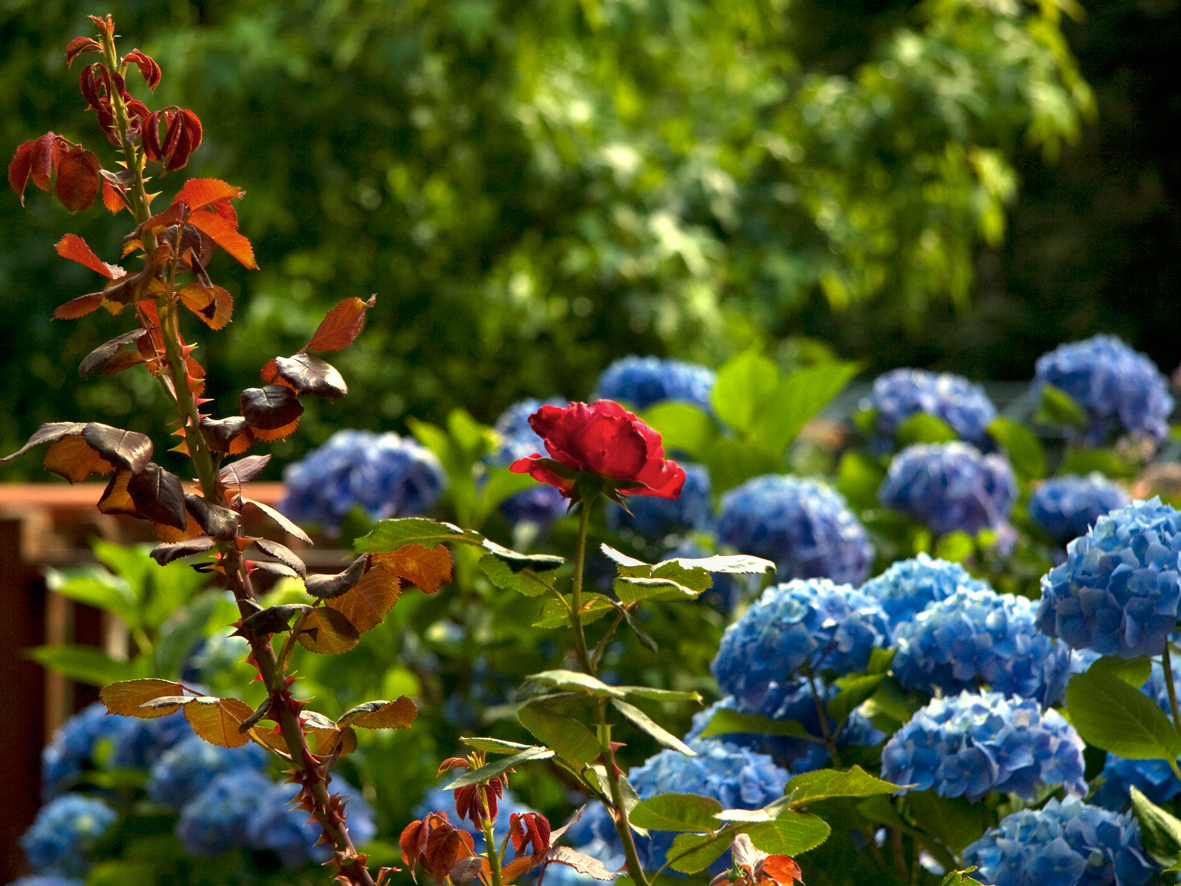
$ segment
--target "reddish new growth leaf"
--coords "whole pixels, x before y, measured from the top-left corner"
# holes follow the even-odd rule
[[[163,164],[167,173],[184,167],[192,154],[201,144],[203,133],[199,118],[191,111],[172,106],[149,114],[143,122],[142,143],[147,159]],[[161,126],[165,127],[163,140],[160,135]]]
[[[209,236],[215,243],[248,268],[254,269],[258,267],[250,241],[236,230],[236,223],[215,211],[200,210],[192,213],[189,217],[189,223]]]
[[[784,855],[770,855],[754,846],[748,835],[738,834],[732,846],[733,866],[731,870],[715,877],[709,886],[790,886],[798,881],[802,884],[801,871],[797,863],[791,857]]]
[[[87,37],[79,37],[70,41],[67,47],[66,52],[67,67],[72,67],[72,63],[76,59],[78,55],[88,52],[102,52],[101,44],[95,39]]]
[[[100,260],[81,237],[75,234],[66,234],[56,245],[56,250],[59,256],[76,262],[111,280],[124,276],[125,272],[119,266],[106,263]]]
[[[366,312],[375,305],[376,297],[374,294],[367,302],[355,297],[346,299],[329,311],[304,350],[338,350],[350,344],[357,336],[363,328]]]
[[[99,173],[100,165],[97,155],[80,147],[76,147],[67,151],[61,156],[57,166],[56,177],[56,192],[59,199],[66,208],[72,212],[84,210],[92,204],[98,192],[101,181]]]
[[[517,857],[522,856],[527,848],[532,865],[540,863],[550,848],[551,827],[547,818],[539,813],[528,812],[526,813],[513,813],[510,817],[510,837]]]
[[[475,857],[473,836],[449,823],[446,813],[441,811],[429,814],[419,821],[414,821],[404,829],[399,839],[404,863],[411,868],[412,876],[417,883],[415,865],[420,866],[436,883],[444,883],[451,876],[453,868],[464,859]]]
[[[150,89],[154,92],[161,79],[161,70],[159,65],[152,59],[137,48],[122,59],[124,65],[131,61],[136,64]]]
[[[456,811],[461,820],[468,819],[478,828],[482,829],[485,821],[494,821],[498,813],[498,801],[503,795],[504,782],[501,777],[497,776],[490,779],[486,784],[469,785],[455,789],[453,795]]]

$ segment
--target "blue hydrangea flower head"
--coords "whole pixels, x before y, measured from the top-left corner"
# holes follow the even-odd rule
[[[959,589],[989,590],[988,583],[974,577],[959,563],[932,558],[925,553],[919,553],[915,558],[897,561],[879,575],[866,581],[861,588],[862,593],[879,601],[893,627],[908,622],[931,603],[946,599]]]
[[[114,749],[122,738],[134,731],[136,721],[125,717],[108,715],[104,703],[95,702],[68,720],[42,752],[42,796],[47,801],[61,795],[73,785],[85,769],[91,767],[94,754],[105,741]]]
[[[933,699],[888,740],[882,751],[882,778],[897,784],[914,784],[918,790],[934,789],[941,797],[963,796],[975,803],[991,791],[1014,792],[1029,802],[1035,801],[1038,784],[1062,784],[1068,793],[1083,796],[1087,791],[1082,753],[1085,744],[1071,725],[1053,707],[1045,710],[1033,699],[1009,698],[997,692],[981,693],[962,692],[957,696]]]
[[[31,867],[45,874],[76,876],[83,874],[87,866],[86,853],[117,819],[117,813],[100,799],[75,793],[66,793],[51,801],[40,809],[33,823],[19,840]]]
[[[936,535],[958,530],[973,534],[985,528],[999,529],[1004,526],[1018,494],[1016,479],[1006,458],[996,453],[984,454],[966,442],[955,441],[941,444],[915,444],[904,449],[891,460],[887,475],[878,492],[878,500],[885,507],[907,514],[923,523]]]
[[[1091,649],[1103,655],[1119,655],[1125,658],[1160,655],[1167,637],[1175,628],[1181,596],[1181,575],[1178,570],[1181,551],[1181,512],[1156,500],[1138,501],[1100,517],[1090,532],[1068,544],[1066,560],[1041,578],[1042,597],[1037,613],[1037,627],[1049,635],[1059,637],[1075,649]]]
[[[80,879],[63,877],[52,875],[34,875],[30,876],[21,877],[11,882],[8,886],[85,886],[85,882]]]
[[[986,449],[990,441],[986,428],[996,418],[996,409],[983,388],[958,375],[903,368],[890,371],[875,379],[872,392],[861,404],[861,408],[875,410],[875,428],[880,434],[892,439],[900,425],[917,413],[923,413],[939,419],[952,428],[961,439]]]
[[[668,400],[686,402],[708,412],[712,411],[711,397],[717,374],[706,367],[677,360],[648,357],[629,356],[614,362],[599,375],[594,399],[602,398],[625,401],[640,411],[656,403]]]
[[[1097,335],[1087,340],[1063,345],[1041,356],[1036,363],[1033,389],[1039,395],[1043,384],[1050,384],[1069,394],[1088,416],[1089,425],[1082,433],[1083,443],[1100,446],[1112,437],[1127,434],[1159,443],[1168,434],[1167,420],[1175,404],[1168,391],[1168,381],[1147,356],[1130,348],[1117,337],[1109,335]]]
[[[1064,545],[1071,540],[1085,534],[1101,516],[1130,504],[1131,499],[1125,488],[1097,471],[1085,476],[1071,475],[1049,479],[1033,490],[1028,505],[1028,515],[1056,544]]]
[[[1087,804],[1075,797],[1050,799],[1040,810],[1027,809],[1012,813],[964,851],[964,863],[979,867],[973,876],[998,886],[1144,886],[1156,870],[1142,847],[1139,823],[1131,813],[1122,815]]]
[[[274,852],[286,868],[293,869],[312,862],[325,863],[331,856],[331,849],[325,844],[317,845],[323,833],[317,823],[308,819],[307,813],[290,805],[299,791],[298,785],[286,783],[273,785],[267,795],[263,812],[249,820],[245,843],[251,848]],[[376,836],[373,810],[356,789],[337,775],[328,787],[331,793],[340,795],[347,800],[346,812],[350,837],[356,846],[363,846]]]
[[[270,809],[274,783],[257,771],[247,769],[221,773],[214,777],[205,789],[184,806],[176,826],[176,833],[189,853],[202,856],[212,857],[237,846],[248,846],[250,841],[249,830],[251,822],[266,815]]]
[[[780,579],[829,578],[838,583],[860,584],[867,577],[873,556],[873,549],[861,524],[840,494],[818,480],[787,475],[765,475],[753,478],[722,495],[716,529],[719,540],[743,552],[775,561]]]
[[[422,514],[432,508],[447,484],[446,474],[433,452],[414,441],[391,432],[381,434],[356,430],[342,430],[332,435],[327,442],[284,470],[285,495],[278,508],[294,520],[316,521],[328,531],[336,529],[345,515],[358,506],[373,520]]]
[[[789,776],[766,755],[754,752],[730,743],[710,738],[689,740],[687,744],[698,754],[692,757],[670,750],[661,751],[628,773],[628,778],[641,800],[665,793],[690,793],[716,798],[725,808],[757,809],[782,796]],[[596,840],[617,851],[619,844],[613,823],[598,803],[588,806],[579,822],[566,832],[571,844],[590,844]],[[648,838],[637,838],[637,848],[644,870],[656,870],[663,865],[676,833],[651,830]],[[709,868],[714,874],[724,868],[727,860],[725,856]]]
[[[120,717],[133,723],[133,729],[120,737],[107,761],[107,765],[112,768],[139,769],[151,769],[163,754],[180,742],[194,735],[192,728],[181,710],[164,716],[146,720]]]
[[[1102,783],[1088,800],[1091,804],[1113,811],[1122,812],[1131,808],[1130,789],[1134,786],[1156,805],[1165,804],[1181,794],[1181,782],[1176,777],[1165,760],[1129,759],[1108,753],[1101,775]]]
[[[679,497],[673,500],[651,496],[632,496],[627,503],[630,514],[617,504],[608,505],[607,522],[612,528],[629,527],[648,540],[659,541],[671,534],[682,534],[689,530],[705,530],[713,520],[710,477],[707,467],[698,464],[678,462],[685,472],[685,481]]]
[[[745,710],[771,715],[771,708],[779,705],[781,691],[806,669],[817,673],[831,671],[838,675],[865,670],[873,648],[889,645],[888,623],[879,603],[848,585],[838,585],[827,579],[794,580],[770,587],[740,618],[726,629],[711,669],[722,692],[735,697]]]
[[[147,787],[148,794],[154,801],[178,810],[187,804],[203,791],[213,777],[220,774],[245,769],[263,771],[269,762],[267,752],[260,746],[252,742],[237,748],[225,748],[214,745],[193,734],[163,754],[152,767]]]
[[[937,689],[946,694],[975,689],[985,683],[992,691],[1034,699],[1046,704],[1062,701],[1070,671],[1070,646],[1055,641],[1036,628],[1034,604],[1028,598],[986,590],[962,588],[916,615],[912,621],[898,624],[893,637],[898,649],[891,666],[902,686],[930,692]]]
[[[491,458],[492,463],[504,467],[519,459],[545,452],[544,443],[528,423],[528,418],[544,405],[569,406],[567,399],[553,398],[548,400],[526,399],[513,404],[497,418],[494,428],[499,437],[499,443]],[[567,502],[557,488],[546,484],[534,484],[528,488],[510,497],[500,504],[499,509],[511,526],[526,521],[545,527],[567,512]]]

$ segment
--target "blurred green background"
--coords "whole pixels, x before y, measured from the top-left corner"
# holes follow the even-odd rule
[[[165,76],[154,98],[133,74],[130,88],[154,108],[179,103],[202,117],[206,140],[186,170],[157,182],[168,197],[187,175],[220,177],[247,190],[239,212],[263,268],[249,273],[221,255],[209,272],[237,298],[229,330],[200,337],[217,416],[237,413],[237,397],[268,357],[300,349],[327,308],[343,297],[379,295],[365,335],[335,360],[353,390],[340,404],[309,403],[301,432],[277,447],[280,456],[297,456],[341,426],[403,430],[408,415],[437,422],[459,404],[487,423],[522,395],[586,397],[599,370],[626,353],[675,356],[712,365],[755,342],[785,361],[800,356],[800,339],[818,339],[842,357],[864,359],[867,374],[902,365],[954,370],[978,379],[1028,379],[1040,352],[1098,331],[1116,332],[1170,371],[1177,358],[1181,161],[1169,136],[1181,119],[1175,52],[1181,41],[1179,0],[1042,1],[1031,5],[1005,0],[861,0],[831,5],[812,0],[497,0],[109,2],[100,6],[55,0],[0,1],[0,142],[7,152],[50,129],[89,146],[112,168],[116,158],[88,115],[63,51],[70,37],[93,33],[86,14],[114,14],[125,53],[138,46],[160,61]],[[11,190],[0,198],[0,296],[5,328],[0,444],[11,452],[43,421],[95,419],[142,430],[157,427],[165,414],[160,394],[140,372],[79,383],[74,369],[91,348],[127,329],[129,320],[99,312],[81,321],[50,321],[54,306],[98,286],[92,273],[57,258],[52,246],[66,231],[80,233],[106,260],[116,260],[127,222],[96,206],[74,217],[30,186],[24,210]],[[4,479],[45,477],[34,459],[9,467]]]

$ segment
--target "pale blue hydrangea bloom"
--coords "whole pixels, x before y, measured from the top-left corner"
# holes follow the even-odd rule
[[[715,798],[727,809],[758,809],[783,796],[789,775],[764,754],[754,752],[730,743],[710,738],[691,740],[687,742],[698,755],[691,757],[674,750],[663,750],[628,773],[628,779],[642,800],[664,793],[691,793]],[[613,824],[599,803],[587,807],[581,819],[567,832],[568,844],[579,846],[602,842],[601,851],[617,851],[619,845]],[[636,838],[637,848],[644,870],[654,871],[663,865],[676,833],[652,830],[647,838]],[[709,868],[712,874],[722,870],[726,864],[725,856]]]
[[[1160,655],[1166,638],[1175,628],[1181,596],[1181,576],[1178,571],[1181,552],[1181,512],[1156,500],[1139,501],[1099,518],[1090,532],[1068,544],[1066,561],[1052,569],[1041,581],[1042,599],[1037,612],[1037,626],[1048,635],[1058,637],[1075,649],[1091,649],[1103,655],[1119,655],[1125,658]]]
[[[628,356],[614,362],[600,374],[597,382],[595,399],[603,398],[625,402],[636,409],[644,409],[658,402],[670,400],[689,403],[706,412],[711,411],[711,397],[717,374],[706,367],[673,359],[660,359],[653,357]]]
[[[392,432],[382,433],[354,430],[341,430],[332,435],[327,442],[284,470],[285,495],[277,507],[291,519],[314,521],[329,531],[338,528],[341,521],[354,507],[360,507],[372,521],[395,516],[414,516],[429,511],[447,485],[447,476],[434,453],[416,442]]]
[[[1062,784],[1069,794],[1084,795],[1088,789],[1084,779],[1083,742],[1075,730],[1054,708],[1043,710],[1035,700],[1010,698],[995,692],[981,694],[964,692],[955,697],[934,699],[914,714],[911,720],[889,739],[882,751],[882,778],[897,784],[913,784],[917,790],[932,789],[942,797],[964,796],[975,803],[991,791],[1012,792],[1033,803],[1039,784]]]
[[[1064,545],[1071,540],[1086,533],[1100,517],[1116,509],[1127,506],[1131,500],[1125,488],[1097,471],[1085,476],[1071,475],[1049,479],[1033,490],[1028,505],[1028,515],[1057,544]]]
[[[632,496],[627,499],[627,511],[615,504],[608,504],[607,521],[612,528],[629,527],[649,541],[658,542],[667,536],[693,530],[705,530],[712,521],[711,487],[709,471],[705,466],[692,463],[679,463],[685,472],[685,481],[679,496],[675,500],[651,496]]]
[[[85,886],[85,882],[80,879],[71,878],[49,875],[34,875],[19,878],[11,882],[8,886]]]
[[[1100,446],[1116,435],[1129,434],[1159,443],[1168,434],[1167,420],[1175,404],[1168,392],[1168,381],[1147,356],[1130,348],[1114,335],[1097,335],[1087,340],[1063,345],[1039,357],[1036,364],[1033,390],[1039,393],[1043,385],[1048,383],[1066,392],[1087,414],[1089,425],[1082,433],[1084,443]]]
[[[718,710],[728,709],[746,713],[759,713],[774,720],[797,722],[818,739],[823,738],[819,713],[811,684],[808,680],[800,679],[775,688],[774,697],[780,703],[769,711],[745,711],[733,696],[728,696],[694,715],[691,728],[684,738],[687,742],[699,737]],[[792,775],[824,768],[830,764],[829,755],[823,743],[802,738],[750,733],[727,733],[708,737],[772,756],[775,763]],[[884,741],[885,736],[856,708],[839,728],[836,737],[836,747],[872,747]],[[817,688],[824,704],[838,693],[838,688],[818,678]],[[826,716],[826,726],[830,733],[838,730],[838,723]]]
[[[529,425],[528,418],[544,405],[563,407],[569,402],[560,398],[552,398],[546,401],[535,399],[526,399],[513,404],[498,417],[493,426],[500,442],[490,459],[493,464],[506,467],[514,461],[536,454],[547,454],[542,440]],[[537,483],[503,501],[498,508],[511,525],[527,521],[545,527],[566,512],[568,503],[557,488],[547,484]]]
[[[205,789],[183,807],[175,830],[186,850],[191,854],[212,857],[232,848],[249,845],[249,827],[251,822],[267,814],[270,806],[270,796],[275,785],[262,773],[250,769],[218,774],[213,778]]]
[[[961,589],[921,611],[911,622],[899,624],[893,636],[898,649],[891,666],[902,686],[950,694],[986,685],[994,692],[1035,699],[1046,705],[1062,701],[1070,671],[1070,648],[1036,629],[1034,604],[1029,599],[986,589]]]
[[[776,563],[779,577],[784,580],[826,577],[841,583],[859,584],[867,577],[873,556],[873,548],[862,525],[840,494],[818,480],[787,475],[762,475],[726,492],[721,499],[716,529],[718,539],[744,553],[762,557]]]
[[[33,823],[19,840],[30,865],[44,874],[75,876],[84,874],[88,865],[86,855],[95,842],[108,830],[118,817],[116,812],[100,799],[68,792],[49,802],[39,810]]]
[[[945,599],[959,589],[986,590],[991,588],[987,582],[974,577],[959,563],[932,558],[925,553],[919,553],[915,558],[897,561],[879,575],[866,581],[861,588],[861,592],[879,601],[887,615],[893,628],[908,622],[930,604]]]
[[[61,795],[73,785],[82,773],[92,762],[92,757],[99,742],[108,742],[112,749],[126,736],[134,731],[136,722],[130,718],[108,715],[104,703],[95,702],[68,720],[54,736],[53,741],[42,750],[42,797],[47,801]]]
[[[885,507],[905,513],[923,523],[936,535],[958,530],[974,534],[986,528],[999,529],[1005,525],[1018,493],[1016,479],[1006,458],[996,453],[984,454],[966,442],[955,441],[941,444],[915,444],[904,449],[893,458],[878,493],[878,500]]]
[[[986,448],[990,442],[986,429],[996,416],[996,409],[982,387],[958,375],[902,368],[885,373],[875,379],[872,392],[861,404],[861,408],[876,411],[874,427],[883,436],[892,439],[900,425],[917,413],[924,413],[944,421],[961,439]]]
[[[178,810],[187,804],[203,791],[214,776],[243,769],[262,771],[268,766],[268,754],[262,747],[252,742],[237,748],[217,747],[194,734],[186,738],[164,753],[151,768],[147,789],[148,794],[154,801]]]
[[[1073,796],[1063,800],[1051,799],[1040,810],[1028,809],[1011,814],[964,851],[964,864],[979,866],[973,876],[996,886],[1141,886],[1152,878],[1155,868],[1142,848],[1139,822],[1130,814],[1121,815],[1084,803]]]
[[[310,821],[307,813],[289,805],[299,791],[298,784],[273,784],[267,795],[267,802],[261,814],[250,819],[247,830],[247,845],[253,849],[273,851],[287,868],[292,869],[313,862],[322,864],[331,858],[331,848],[324,844],[316,845],[323,834],[318,822]],[[358,791],[340,776],[334,776],[329,786],[330,793],[339,795],[347,801],[346,811],[348,832],[355,846],[362,847],[376,836],[374,812]]]
[[[889,626],[878,602],[848,585],[838,585],[827,579],[794,580],[767,588],[741,618],[726,629],[711,668],[721,692],[735,697],[744,709],[769,714],[783,688],[806,669],[817,673],[831,671],[838,675],[866,670],[872,649],[889,644]]]

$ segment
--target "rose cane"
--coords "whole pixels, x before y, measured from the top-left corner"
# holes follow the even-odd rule
[[[28,179],[46,191],[54,178],[58,197],[72,212],[88,208],[102,188],[102,203],[114,214],[127,207],[138,224],[124,251],[141,250],[145,267],[133,274],[101,261],[77,235],[66,235],[58,245],[58,252],[109,279],[107,287],[61,305],[53,316],[72,320],[103,306],[115,315],[132,304],[140,327],[101,346],[83,361],[82,374],[98,368],[115,372],[142,362],[161,382],[177,409],[182,445],[197,475],[203,496],[185,493],[178,479],[151,461],[152,445],[148,437],[95,423],[60,422],[44,425],[12,458],[43,442],[52,444],[44,464],[74,482],[93,474],[115,473],[98,506],[105,513],[124,513],[152,521],[164,542],[152,554],[161,564],[183,556],[216,551],[215,561],[205,567],[224,576],[242,613],[237,632],[246,637],[268,697],[256,712],[239,700],[184,695],[185,686],[161,680],[132,681],[105,688],[103,698],[111,712],[152,718],[181,708],[203,739],[235,747],[251,738],[291,760],[299,804],[313,814],[331,845],[339,881],[364,886],[374,883],[347,833],[342,799],[326,790],[333,764],[347,749],[349,725],[406,726],[413,715],[409,701],[369,703],[333,724],[291,696],[287,662],[297,636],[306,647],[312,623],[358,631],[340,611],[308,606],[259,608],[249,574],[257,566],[241,556],[252,542],[294,574],[304,575],[302,561],[282,545],[240,535],[239,513],[248,501],[227,488],[255,477],[269,457],[253,457],[218,468],[223,455],[241,455],[255,439],[277,440],[294,430],[302,410],[298,394],[338,397],[347,390],[335,369],[306,350],[338,350],[358,335],[369,303],[351,298],[333,310],[306,349],[293,357],[273,359],[262,372],[269,387],[242,392],[243,415],[215,421],[200,413],[205,373],[180,334],[179,308],[182,303],[215,330],[227,324],[233,299],[211,282],[205,269],[216,244],[248,267],[256,267],[250,242],[237,231],[237,214],[230,204],[242,191],[215,180],[189,180],[166,211],[153,216],[144,173],[146,161],[157,162],[167,172],[183,168],[202,140],[201,122],[192,111],[173,107],[153,112],[126,91],[125,76],[134,63],[152,90],[160,83],[160,66],[137,49],[118,59],[113,19],[91,17],[100,39],[78,37],[67,46],[67,63],[94,51],[103,57],[82,71],[81,89],[108,140],[123,153],[123,172],[102,170],[97,155],[52,133],[21,145],[9,167],[9,183],[22,199]],[[318,603],[353,590],[369,566],[365,557],[336,577],[306,577],[305,584]],[[304,728],[328,732],[312,754]],[[292,631],[278,657],[271,643],[272,634]],[[279,514],[259,505],[293,535],[302,532]],[[258,730],[262,719],[274,720],[282,738]],[[197,281],[177,290],[176,277],[190,271]]]
[[[565,408],[546,405],[528,419],[532,428],[542,438],[549,457],[537,453],[512,463],[511,470],[556,487],[574,505],[581,504],[569,616],[574,632],[579,662],[587,673],[596,677],[603,644],[589,655],[582,623],[582,586],[590,508],[600,494],[626,507],[626,496],[639,495],[677,498],[685,481],[685,472],[673,461],[665,459],[660,435],[614,401],[600,400],[592,404],[574,403]],[[628,820],[615,753],[606,716],[607,699],[599,698],[593,710],[616,818],[615,825],[625,851],[629,873],[640,886],[647,886]]]

